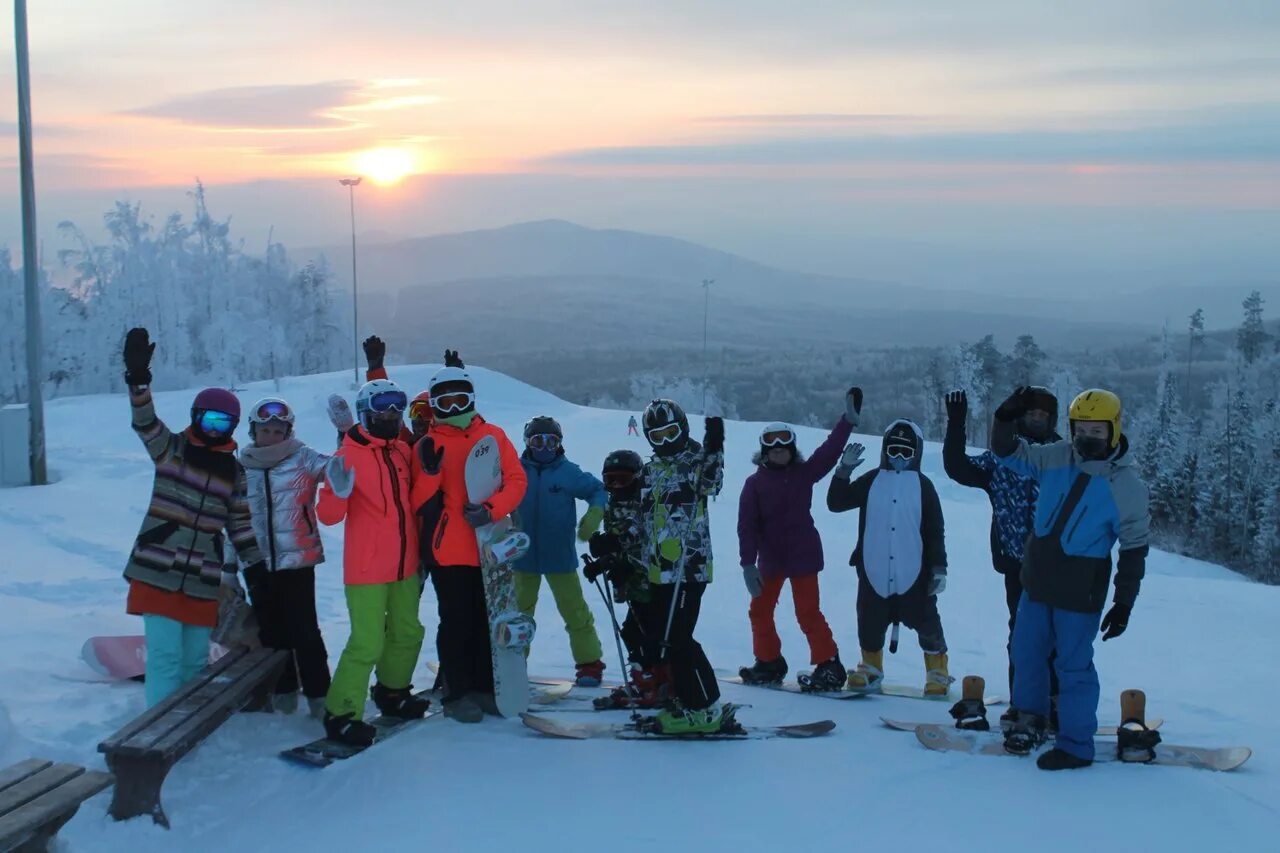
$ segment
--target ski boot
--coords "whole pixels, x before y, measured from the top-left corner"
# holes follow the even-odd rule
[[[692,734],[707,734],[720,732],[724,709],[714,704],[702,709],[687,709],[676,700],[672,700],[657,716],[652,719],[653,730],[663,734],[685,735]]]
[[[788,667],[784,657],[779,656],[777,659],[769,661],[756,660],[752,667],[740,667],[739,674],[745,684],[760,685],[781,685],[788,671]]]
[[[1121,761],[1139,763],[1150,763],[1156,759],[1155,747],[1161,742],[1161,736],[1158,731],[1148,729],[1145,723],[1145,694],[1139,690],[1125,690],[1121,696],[1121,724],[1117,733],[1118,737],[1117,756]]]
[[[606,667],[603,661],[598,660],[587,663],[580,663],[576,665],[576,685],[582,687],[599,687],[602,681],[603,673]]]
[[[414,696],[411,691],[412,685],[395,689],[376,683],[372,689],[371,696],[375,704],[383,715],[400,719],[420,719],[425,715],[430,705],[429,700]]]
[[[1045,742],[1047,720],[1042,716],[1022,711],[1018,711],[1004,737],[1004,747],[1007,752],[1016,755],[1028,755]]]
[[[991,728],[987,719],[984,701],[985,681],[979,676],[966,676],[962,683],[962,698],[950,710],[950,714],[956,721],[956,729],[987,731]]]
[[[925,698],[938,699],[944,699],[948,697],[951,685],[955,679],[948,674],[948,658],[945,652],[934,654],[925,652],[924,656],[927,673],[926,681],[923,691]]]
[[[802,692],[839,692],[843,690],[846,682],[847,672],[837,656],[821,663],[816,666],[812,673],[799,675],[798,679]]]
[[[848,674],[847,685],[850,691],[860,693],[881,693],[883,682],[883,650],[875,651],[870,651],[863,649],[860,663],[855,670]]]
[[[1078,769],[1090,766],[1093,762],[1087,759],[1080,758],[1060,748],[1056,747],[1039,756],[1036,763],[1040,769],[1050,771]]]
[[[358,719],[352,714],[337,716],[326,710],[324,714],[323,723],[327,738],[343,743],[360,747],[372,745],[376,737],[376,730],[373,726]]]
[[[608,696],[593,698],[593,706],[598,710],[629,708],[653,709],[662,707],[668,695],[669,671],[665,665],[657,665],[651,670],[647,670],[633,663],[631,669],[631,683],[613,689]]]

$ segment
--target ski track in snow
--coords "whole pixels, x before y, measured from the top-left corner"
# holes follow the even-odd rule
[[[304,716],[239,715],[172,769],[162,795],[174,828],[166,832],[144,818],[117,824],[104,815],[110,792],[90,800],[60,834],[60,850],[385,849],[418,839],[436,849],[611,850],[791,849],[799,831],[808,850],[848,850],[852,846],[933,843],[960,850],[1031,841],[1036,849],[1212,849],[1226,841],[1241,849],[1271,848],[1280,815],[1280,731],[1271,722],[1280,691],[1274,677],[1280,590],[1254,584],[1218,566],[1154,551],[1128,633],[1096,648],[1102,686],[1101,723],[1115,722],[1120,689],[1141,686],[1170,743],[1254,747],[1251,762],[1232,774],[1109,764],[1074,773],[1044,774],[1027,761],[934,753],[880,725],[879,717],[947,722],[946,705],[881,697],[842,703],[722,684],[725,699],[749,704],[740,719],[764,725],[834,719],[836,732],[815,740],[690,744],[552,740],[507,720],[466,726],[435,718],[346,763],[317,772],[285,764],[276,752],[315,737],[319,727]],[[125,614],[122,570],[149,496],[152,466],[130,426],[128,401],[122,394],[51,400],[47,406],[49,455],[55,486],[0,491],[0,535],[6,559],[0,585],[0,763],[36,756],[103,767],[98,742],[144,709],[140,685],[80,683],[79,646],[90,635],[140,633],[141,621]],[[990,693],[1006,693],[1006,615],[1002,579],[991,570],[988,548],[989,505],[983,493],[951,483],[942,471],[939,445],[929,444],[923,467],[938,487],[946,515],[950,583],[940,602],[954,675],[983,674]],[[717,669],[732,670],[751,661],[747,601],[737,566],[736,504],[760,424],[728,423],[725,492],[711,505],[717,576],[705,599],[697,635]],[[502,375],[475,368],[480,411],[515,437],[534,414],[552,414],[564,425],[568,456],[593,472],[608,451],[623,446],[646,452],[642,439],[625,435],[628,413],[576,407]],[[815,516],[824,538],[823,604],[847,665],[856,664],[855,576],[847,561],[856,537],[856,515],[825,512],[825,482],[815,491]],[[335,443],[324,402],[334,389],[353,397],[348,373],[252,383],[240,396],[245,406],[268,393],[284,395],[299,411],[298,437],[324,451]],[[348,634],[340,572],[341,527],[322,530],[330,560],[317,571],[318,609],[333,666]],[[530,671],[571,677],[566,635],[545,589]],[[899,653],[887,660],[888,679],[909,684],[924,680],[923,663],[913,633],[903,630]],[[777,618],[792,676],[808,666],[807,651],[784,592]],[[184,426],[193,391],[157,393],[159,413],[172,427]],[[618,676],[606,610],[593,587],[584,586],[606,649],[607,677]],[[435,598],[428,588],[421,611],[427,632],[417,682],[430,681],[424,662],[434,658]],[[412,394],[424,386],[434,366],[391,367],[391,375]],[[824,433],[801,429],[802,450],[813,452]],[[585,712],[555,715],[563,721],[624,719]],[[859,438],[877,459],[879,437]]]

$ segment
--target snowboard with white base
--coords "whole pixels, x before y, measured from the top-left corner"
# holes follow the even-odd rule
[[[526,652],[532,640],[536,624],[532,618],[520,612],[516,606],[513,565],[529,548],[529,537],[517,529],[510,515],[475,530],[480,559],[489,624],[495,703],[501,716],[513,717],[527,711],[529,706],[529,685],[526,661]],[[468,503],[483,504],[503,485],[499,444],[494,436],[484,436],[469,450],[464,474]]]
[[[716,732],[700,733],[668,734],[654,730],[651,717],[637,717],[626,723],[612,724],[564,724],[532,714],[521,714],[522,720],[526,726],[544,735],[561,739],[580,740],[603,738],[627,740],[699,741],[752,740],[780,738],[810,738],[827,734],[835,728],[835,723],[829,719],[805,724],[764,727],[749,727],[737,722],[735,714],[739,707],[727,702],[723,707],[722,728]]]
[[[946,727],[946,723],[933,723],[916,721],[910,722],[881,717],[881,721],[889,728],[898,731],[915,732],[922,726],[940,725]],[[1115,737],[1118,733],[1118,726],[1100,726],[1094,735],[1098,737]],[[1154,718],[1146,721],[1145,725],[1148,729],[1157,730],[1163,725],[1163,718]],[[992,731],[1000,729],[998,722],[992,724]],[[965,729],[958,729],[958,731],[968,731]]]

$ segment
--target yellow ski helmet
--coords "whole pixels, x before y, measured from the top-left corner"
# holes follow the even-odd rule
[[[1119,397],[1110,391],[1099,389],[1089,389],[1078,395],[1071,404],[1069,411],[1069,419],[1073,425],[1079,421],[1107,422],[1111,427],[1110,445],[1113,449],[1118,446],[1122,432],[1122,406]]]

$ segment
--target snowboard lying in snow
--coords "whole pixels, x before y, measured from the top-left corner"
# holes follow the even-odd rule
[[[739,706],[726,704],[722,727],[718,732],[691,734],[666,734],[649,729],[646,724],[653,717],[643,717],[621,724],[563,724],[529,713],[521,714],[524,724],[542,734],[557,738],[580,740],[596,738],[613,738],[625,740],[674,740],[693,741],[752,740],[776,738],[809,738],[827,734],[835,728],[834,721],[826,720],[804,724],[766,727],[747,727],[738,722],[735,715]]]
[[[377,731],[374,743],[368,746],[356,746],[324,737],[302,745],[281,751],[279,756],[293,763],[314,768],[324,768],[335,762],[353,757],[411,726],[436,717],[441,713],[438,705],[432,705],[424,718],[406,720],[401,718],[379,715],[368,721]],[[430,690],[416,692],[415,697],[426,698],[432,696]]]
[[[739,676],[721,676],[720,680],[726,683],[750,687],[839,700],[851,700],[877,695],[883,695],[902,698],[926,699],[930,701],[956,700],[960,697],[948,694],[938,697],[924,697],[923,688],[902,685],[885,684],[880,691],[858,692],[849,690],[833,691],[812,691],[803,689],[799,683],[789,681],[780,683],[764,684],[746,682]],[[1008,698],[998,695],[984,697],[984,704],[991,706],[1006,704]]]
[[[1209,748],[1181,746],[1162,742],[1154,747],[1155,759],[1149,762],[1124,762],[1177,766],[1220,771],[1236,770],[1251,757],[1252,751],[1247,747]],[[919,741],[930,750],[996,756],[1023,757],[1007,752],[1003,745],[1003,733],[966,731],[944,726],[928,724],[916,727],[916,734]],[[1120,761],[1115,741],[1101,740],[1096,743],[1094,760],[1098,762]]]
[[[956,728],[945,723],[909,722],[890,719],[882,716],[881,721],[889,728],[899,731],[914,732],[921,727],[938,725],[944,727]],[[1095,735],[1099,737],[1116,737],[1118,730],[1118,726],[1100,726]],[[1146,721],[1147,729],[1158,730],[1164,722],[1161,718],[1155,718]],[[995,721],[992,725],[993,730],[999,730],[999,724]],[[973,731],[969,730],[956,729],[956,731]]]
[[[144,635],[122,635],[118,636],[95,636],[86,640],[81,649],[81,658],[88,666],[105,679],[120,680],[142,680],[145,673],[146,656],[145,639]],[[209,663],[213,663],[226,654],[227,649],[216,643],[210,643]]]

